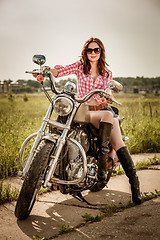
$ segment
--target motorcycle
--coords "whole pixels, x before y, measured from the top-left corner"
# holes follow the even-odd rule
[[[97,164],[98,148],[98,130],[93,125],[89,123],[89,110],[86,102],[95,94],[119,104],[119,103],[103,90],[96,89],[92,91],[83,98],[78,98],[76,95],[76,85],[71,82],[67,82],[63,90],[58,90],[55,85],[55,80],[48,66],[41,66],[47,61],[44,55],[33,55],[33,62],[40,66],[39,70],[32,71],[28,71],[25,73],[37,74],[37,80],[41,82],[45,95],[50,100],[50,105],[42,123],[40,130],[26,138],[21,147],[20,152],[20,162],[24,170],[18,173],[24,181],[17,202],[15,210],[15,216],[21,220],[26,219],[29,215],[35,203],[37,195],[42,185],[44,188],[56,185],[62,194],[70,194],[76,198],[89,204],[82,196],[82,191],[89,189],[92,191],[100,191],[105,187],[115,169],[119,163],[117,158],[110,160],[107,166],[107,179],[105,183],[99,182],[97,178],[97,172],[98,168]],[[108,84],[108,87],[113,90],[118,91],[122,90],[122,85],[112,79]],[[42,84],[45,77],[49,78],[53,94],[52,98]],[[35,139],[35,140],[27,159],[24,159],[24,152],[29,141]],[[52,119],[53,111],[57,116],[56,120]],[[117,115],[119,114],[118,109],[114,107],[113,109]],[[112,147],[110,145],[110,151],[112,151]]]

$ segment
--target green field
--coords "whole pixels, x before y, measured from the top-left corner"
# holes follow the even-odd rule
[[[40,93],[39,94],[17,95],[8,94],[4,95],[0,95],[0,178],[5,178],[16,175],[18,170],[20,169],[19,158],[19,152],[21,145],[26,137],[31,134],[38,131],[42,123],[42,121],[46,113],[49,103],[44,94]],[[160,98],[153,96],[130,95],[120,94],[116,94],[115,97],[123,105],[119,107],[121,115],[125,116],[126,120],[124,120],[123,125],[124,133],[131,139],[127,145],[131,153],[156,152],[160,152]]]

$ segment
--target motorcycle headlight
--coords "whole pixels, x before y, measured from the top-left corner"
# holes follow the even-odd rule
[[[66,116],[71,112],[73,108],[73,104],[71,100],[65,97],[61,97],[57,98],[54,104],[54,110],[56,114],[62,116]]]

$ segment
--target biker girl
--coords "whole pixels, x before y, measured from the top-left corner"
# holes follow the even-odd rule
[[[109,142],[111,142],[112,148],[115,150],[121,164],[128,178],[131,185],[132,199],[135,204],[141,204],[141,198],[139,186],[139,182],[135,167],[129,152],[122,139],[118,120],[115,115],[112,109],[106,103],[102,104],[99,96],[95,95],[88,101],[88,103],[90,110],[89,114],[90,122],[95,128],[99,129],[99,145],[98,168],[98,180],[101,182],[105,182],[109,148],[108,147]],[[60,65],[56,65],[53,69],[50,70],[54,77],[60,77],[72,74],[75,74],[77,77],[77,88],[79,97],[83,97],[91,91],[95,89],[101,89],[105,90],[112,95],[112,92],[108,89],[107,91],[107,84],[112,78],[112,72],[108,70],[107,65],[105,59],[105,51],[104,46],[101,40],[97,38],[89,38],[84,45],[80,60],[72,64],[68,65],[64,67]]]

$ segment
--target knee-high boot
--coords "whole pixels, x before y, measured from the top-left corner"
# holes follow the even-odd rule
[[[133,162],[129,152],[126,146],[125,146],[119,149],[118,148],[117,155],[121,163],[126,175],[129,179],[129,183],[131,184],[132,198],[133,202],[136,204],[141,204],[141,198],[139,186],[139,182],[138,177],[136,173],[136,169]]]
[[[110,137],[113,124],[105,122],[100,122],[99,133],[99,147],[98,164],[98,180],[102,182],[106,180],[106,172],[107,168],[108,154],[109,150],[108,143],[109,145]]]

